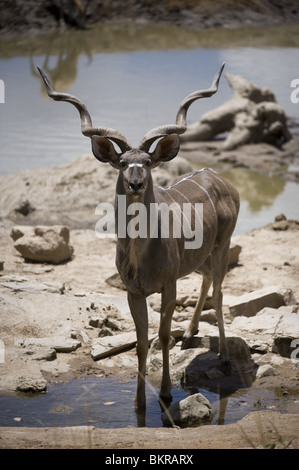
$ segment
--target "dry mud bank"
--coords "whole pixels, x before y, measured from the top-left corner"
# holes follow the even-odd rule
[[[133,21],[137,22],[168,23],[197,30],[220,26],[228,28],[244,27],[253,25],[270,26],[285,24],[293,24],[299,21],[299,10],[296,2],[289,0],[282,2],[274,2],[270,0],[259,2],[251,0],[240,2],[229,0],[219,0],[212,2],[206,0],[199,2],[187,0],[182,1],[172,0],[133,0],[125,3],[119,0],[109,0],[98,2],[93,2],[82,0],[45,0],[38,2],[31,0],[24,2],[20,0],[2,0],[1,5],[0,35],[5,36],[39,34],[51,31],[63,30],[67,28],[84,28],[90,25],[111,22]]]
[[[97,218],[94,214],[94,208],[101,198],[113,199],[115,176],[114,170],[98,163],[90,156],[84,156],[66,166],[45,170],[29,171],[1,178],[1,191],[0,259],[4,262],[0,277],[1,326],[0,337],[5,349],[4,361],[0,365],[0,391],[46,391],[48,384],[86,376],[136,378],[137,363],[134,339],[130,347],[107,353],[96,361],[92,355],[93,347],[135,333],[126,300],[126,294],[116,274],[115,261],[115,239],[97,239],[93,228]],[[297,448],[299,444],[299,370],[296,349],[290,345],[299,337],[298,311],[299,289],[299,255],[298,244],[299,222],[281,219],[265,227],[234,237],[233,244],[242,248],[225,278],[223,291],[226,330],[230,340],[236,370],[241,365],[248,381],[245,385],[254,389],[272,387],[280,390],[284,396],[282,407],[256,411],[234,424],[182,429],[148,428],[100,429],[91,427],[57,428],[23,428],[19,422],[17,428],[9,426],[0,428],[0,448],[232,448],[276,446]],[[214,340],[217,335],[213,306],[207,304],[195,342],[185,351],[180,350],[180,335],[188,323],[201,281],[200,274],[193,273],[178,282],[177,306],[172,327],[176,339],[171,350],[172,381],[180,381],[186,374],[207,386],[228,380],[217,372],[217,350]],[[73,256],[61,264],[38,263],[27,261],[17,252],[10,234],[15,225],[50,225],[55,223],[66,224],[70,227],[70,243],[73,248]],[[178,158],[172,165],[157,172],[155,177],[159,184],[166,184],[177,175],[189,169],[189,162]],[[148,380],[157,385],[160,379],[159,351],[152,347],[149,355]],[[149,298],[150,314],[150,334],[153,340],[158,331],[159,313],[159,297],[155,295]],[[250,307],[250,316],[240,314]]]

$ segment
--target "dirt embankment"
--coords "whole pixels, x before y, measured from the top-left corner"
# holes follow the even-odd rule
[[[104,0],[100,2],[81,0],[44,0],[40,2],[33,0],[1,0],[0,35],[5,36],[37,34],[73,27],[82,28],[92,24],[113,21],[128,21],[168,23],[198,30],[217,26],[232,28],[256,25],[263,26],[272,26],[276,25],[298,23],[299,19],[299,8],[297,3],[291,0],[277,2],[272,0],[260,1],[249,0],[241,2],[233,0],[200,1],[188,0],[132,0],[125,2],[118,0]]]

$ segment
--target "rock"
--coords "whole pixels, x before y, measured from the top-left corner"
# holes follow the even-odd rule
[[[228,261],[229,266],[231,266],[237,264],[239,260],[239,256],[241,252],[242,249],[240,245],[233,243],[231,243],[229,251],[229,263]]]
[[[292,293],[290,290],[283,287],[266,287],[243,295],[238,297],[235,301],[230,303],[229,307],[229,311],[232,317],[241,316],[245,316],[249,317],[254,315],[265,307],[278,308],[281,306],[286,305],[292,301]]]
[[[90,339],[87,333],[83,330],[76,329],[72,329],[71,332],[70,337],[73,339],[79,339],[77,338],[81,337],[83,343],[87,343],[88,344],[90,343]]]
[[[136,344],[137,340],[135,330],[134,332],[124,333],[113,336],[107,336],[99,338],[94,339],[91,343],[91,355],[94,360],[98,360],[121,352],[133,348]]]
[[[11,236],[15,242],[14,245],[15,249],[26,259],[34,261],[57,264],[70,258],[73,253],[73,248],[69,244],[69,229],[65,226],[54,225],[56,226],[49,226],[23,227],[19,226],[12,229]]]
[[[272,351],[284,357],[291,358],[295,348],[293,341],[299,338],[299,314],[294,312],[290,312],[290,306],[286,306],[278,309],[266,308],[261,311],[254,317],[236,317],[231,324],[230,331],[245,335],[250,345],[251,349],[264,353],[268,351]]]
[[[230,357],[240,361],[246,362],[250,360],[250,350],[248,345],[244,339],[238,336],[231,335],[230,333],[226,332],[226,338]],[[196,348],[205,348],[214,352],[219,353],[219,336],[218,332],[216,333],[209,333],[203,336],[199,334],[196,335],[186,341],[183,346],[183,349]]]
[[[17,213],[19,213],[25,216],[26,216],[35,211],[35,209],[27,198],[23,198],[19,200],[14,210]]]
[[[4,261],[2,260],[0,260],[0,270],[1,272],[4,268]]]
[[[35,347],[33,346],[40,347],[48,347],[53,349],[57,352],[63,352],[67,353],[75,350],[81,346],[81,342],[75,339],[56,336],[57,337],[37,338],[28,338],[24,340],[23,345],[26,348]]]
[[[100,337],[113,336],[113,333],[110,329],[105,326],[103,326],[102,328],[101,326],[99,333],[98,332],[98,337]]]
[[[207,424],[211,422],[213,417],[213,411],[209,401],[200,393],[196,393],[170,406],[167,410],[163,412],[161,417],[162,419],[163,425],[168,427],[174,424],[181,427],[187,427],[198,426],[202,424]]]
[[[282,214],[278,214],[275,218],[275,222],[283,221],[287,220],[287,218],[284,214],[280,213]]]
[[[257,340],[252,341],[248,341],[247,343],[252,353],[256,353],[265,354],[268,350],[268,345],[265,343],[257,339]]]
[[[224,375],[219,368],[215,367],[213,367],[207,371],[206,374],[207,378],[211,380],[216,379],[220,379],[224,377]]]
[[[57,356],[56,351],[54,348],[41,346],[31,345],[25,349],[25,350],[24,354],[30,356],[30,358],[38,361],[43,360],[50,361],[55,360]]]
[[[89,320],[89,325],[95,328],[97,328],[101,326],[104,322],[104,318],[103,318],[96,316],[92,316]]]
[[[211,324],[215,324],[217,321],[216,313],[215,309],[209,309],[207,310],[203,310],[201,314],[200,319],[201,322],[204,321]]]
[[[283,337],[282,336],[274,338],[274,342],[273,344],[272,351],[279,354],[284,357],[290,357],[292,350],[291,351],[291,346],[292,338],[288,337]]]
[[[182,142],[211,140],[219,134],[228,133],[223,145],[223,150],[231,150],[243,145],[262,142],[279,147],[284,143],[290,140],[292,136],[287,127],[287,118],[283,109],[276,102],[274,94],[268,88],[261,88],[239,75],[233,75],[226,72],[226,78],[233,91],[232,98],[217,108],[203,115],[200,121],[190,126],[186,132],[181,137]]]
[[[40,393],[46,391],[47,387],[47,381],[44,379],[35,379],[28,377],[22,377],[24,376],[20,377],[19,378],[16,388],[17,391],[29,393],[36,392]]]
[[[115,273],[104,281],[110,286],[118,288],[122,290],[126,290],[126,286],[125,285],[121,279],[119,273]]]
[[[162,349],[160,341],[159,336],[156,336],[153,340],[151,344],[151,352],[160,351]],[[176,342],[174,337],[172,336],[170,336],[169,341],[169,349],[171,349],[175,346]]]
[[[238,361],[246,362],[250,360],[251,356],[249,347],[244,339],[238,336],[230,335],[227,331],[226,336],[227,345],[229,350],[229,355],[231,359],[235,359]],[[219,352],[219,334],[210,334],[203,337],[201,342],[202,346],[211,350],[217,353]]]
[[[14,292],[24,291],[32,293],[45,292],[52,293],[63,294],[65,290],[65,285],[58,283],[45,283],[33,282],[26,279],[28,278],[23,278],[19,280],[11,280],[8,278],[1,278],[5,281],[0,283],[1,286],[11,289]]]
[[[276,375],[276,372],[274,368],[269,364],[265,364],[260,366],[259,367],[256,374],[257,379],[258,378],[260,378],[268,376],[272,376]]]

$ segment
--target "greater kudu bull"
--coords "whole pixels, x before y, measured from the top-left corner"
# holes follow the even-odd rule
[[[156,237],[118,238],[117,245],[116,264],[121,277],[127,288],[128,301],[136,329],[137,339],[138,371],[137,391],[135,405],[137,410],[145,410],[145,388],[146,360],[149,346],[148,335],[148,315],[146,297],[156,292],[161,293],[161,315],[159,333],[163,358],[163,369],[160,396],[170,401],[171,381],[169,371],[169,345],[171,321],[176,302],[176,280],[196,270],[202,273],[203,279],[199,298],[189,326],[184,335],[185,341],[198,331],[199,318],[210,286],[213,280],[213,298],[219,329],[220,358],[224,367],[229,370],[229,355],[225,337],[222,310],[222,296],[221,285],[227,270],[230,240],[236,223],[239,207],[239,195],[230,182],[211,169],[203,169],[183,176],[171,186],[166,189],[153,184],[151,169],[163,162],[170,161],[178,154],[180,144],[179,135],[185,132],[187,127],[186,116],[189,106],[198,99],[212,96],[217,90],[224,63],[216,75],[210,88],[192,93],[185,98],[179,109],[175,125],[166,125],[152,129],[145,136],[137,148],[132,148],[127,139],[114,129],[101,127],[93,127],[90,115],[84,103],[72,95],[54,92],[43,70],[38,68],[45,83],[49,96],[55,100],[67,101],[75,106],[80,113],[82,134],[91,138],[93,155],[101,162],[108,163],[119,170],[119,174],[116,189],[116,195],[125,197],[127,207],[137,201],[149,208],[151,204],[162,203],[169,205],[176,202],[181,209],[186,202],[194,207],[197,202],[203,204],[203,236],[201,246],[195,249],[186,249],[184,237],[174,237],[162,238],[160,226]],[[195,210],[192,210],[191,223],[194,227]],[[151,145],[160,138],[154,150],[150,151]],[[117,152],[112,142],[119,146],[120,152]],[[116,219],[118,214],[116,203]],[[127,222],[130,217],[127,213]]]

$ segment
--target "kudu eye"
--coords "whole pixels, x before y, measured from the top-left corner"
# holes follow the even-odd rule
[[[127,166],[127,162],[123,160],[121,160],[120,162],[119,160],[119,165],[121,168],[125,168]]]

